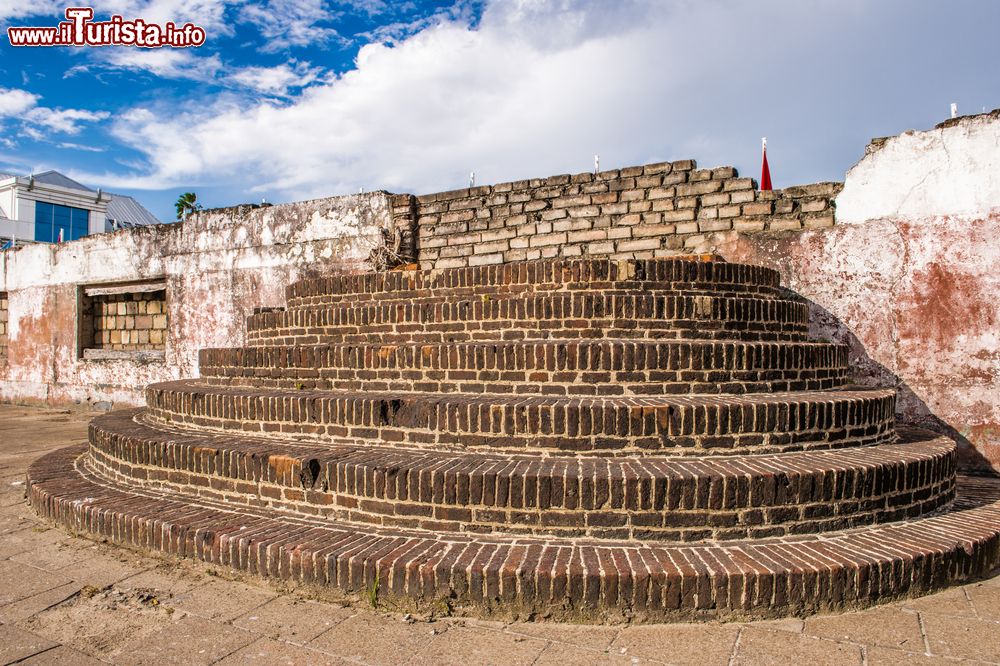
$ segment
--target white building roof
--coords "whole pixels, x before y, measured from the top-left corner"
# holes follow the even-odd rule
[[[87,187],[76,181],[54,170],[48,170],[31,176],[37,182],[48,184],[69,189],[83,190],[89,192],[95,192],[92,188]]]
[[[108,202],[106,216],[108,223],[113,227],[120,227],[143,226],[161,223],[158,219],[131,196],[111,193],[107,193],[112,199]]]

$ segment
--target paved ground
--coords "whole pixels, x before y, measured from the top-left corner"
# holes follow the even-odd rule
[[[1000,576],[924,598],[859,613],[770,622],[616,627],[490,622],[447,618],[429,622],[382,610],[310,600],[259,581],[238,579],[204,565],[126,551],[72,536],[37,519],[24,503],[24,470],[41,452],[86,439],[86,414],[0,405],[0,664],[346,664],[638,664],[771,664],[797,660],[805,664],[883,664],[1000,663]]]

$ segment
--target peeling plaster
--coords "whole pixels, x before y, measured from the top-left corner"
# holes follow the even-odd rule
[[[848,171],[843,191],[836,198],[837,224],[853,224],[881,218],[903,218],[982,213],[1000,205],[1000,110],[991,113],[964,117],[945,123],[930,131],[908,131],[898,136],[875,140],[863,158]]]
[[[927,132],[910,132],[881,141],[881,148],[871,150],[849,173],[837,204],[835,227],[797,232],[746,234],[729,232],[713,235],[711,241],[726,259],[770,266],[782,271],[783,283],[810,301],[812,335],[849,344],[857,383],[894,386],[899,390],[897,416],[902,420],[932,427],[959,440],[963,467],[1000,469],[1000,306],[1000,244],[1000,119],[1000,111],[951,122]]]
[[[387,193],[372,193],[257,208],[242,207],[201,212],[181,223],[96,235],[61,245],[32,245],[0,253],[0,290],[10,293],[10,341],[8,365],[0,368],[0,399],[56,403],[108,401],[117,404],[142,404],[142,388],[150,383],[198,375],[198,349],[211,346],[237,346],[245,340],[245,320],[255,307],[283,306],[285,286],[298,279],[334,271],[358,269],[379,237],[379,228],[392,223]],[[165,362],[78,360],[76,346],[76,296],[79,285],[145,280],[166,279],[169,325]]]

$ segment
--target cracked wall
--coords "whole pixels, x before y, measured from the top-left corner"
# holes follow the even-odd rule
[[[339,270],[358,269],[380,238],[379,228],[392,224],[388,195],[376,192],[265,207],[239,207],[201,212],[185,222],[96,235],[60,245],[31,245],[0,253],[0,292],[7,293],[9,308],[7,364],[0,366],[0,400],[56,404],[83,403],[142,404],[142,388],[148,383],[198,376],[198,350],[205,347],[243,345],[246,318],[255,308],[283,306],[285,286],[295,280]],[[82,287],[149,281],[165,280],[169,325],[163,358],[82,358],[78,335],[78,321]]]
[[[874,141],[860,162],[848,172],[843,190],[836,200],[836,226],[783,234],[715,234],[709,241],[713,249],[730,260],[764,264],[782,271],[784,284],[811,301],[813,335],[850,344],[858,382],[899,387],[898,418],[946,432],[960,441],[963,466],[1000,470],[1000,303],[1000,246],[995,239],[1000,238],[1000,111],[948,121],[927,132],[907,132],[899,136]]]

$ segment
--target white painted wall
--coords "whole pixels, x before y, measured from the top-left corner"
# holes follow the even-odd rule
[[[24,199],[18,198],[16,203],[17,217],[17,238],[34,241],[35,237],[35,229],[34,225],[35,215],[35,201],[30,199]]]
[[[930,131],[910,131],[869,145],[865,156],[847,172],[844,189],[836,199],[836,224],[854,224],[882,218],[913,219],[950,215],[976,215],[1000,207],[1000,112],[995,112],[948,121]]]
[[[389,198],[383,191],[247,210],[231,209],[198,213],[182,224],[157,225],[89,236],[80,240],[58,244],[36,244],[0,253],[0,291],[9,292],[10,337],[7,366],[0,366],[0,400],[14,401],[142,403],[142,388],[149,383],[198,375],[198,349],[216,346],[240,346],[245,341],[245,321],[255,307],[284,305],[284,287],[297,279],[337,270],[358,269],[380,237],[379,229],[392,224]],[[167,284],[169,330],[164,360],[153,362],[140,359],[100,360],[81,358],[76,347],[78,292],[81,286],[163,278]]]
[[[104,233],[106,230],[106,213],[101,211],[91,210],[89,214],[88,223],[88,234],[95,234]]]
[[[16,179],[9,178],[0,181],[0,217],[5,217],[11,219],[16,219],[15,202],[16,200],[14,195]]]

